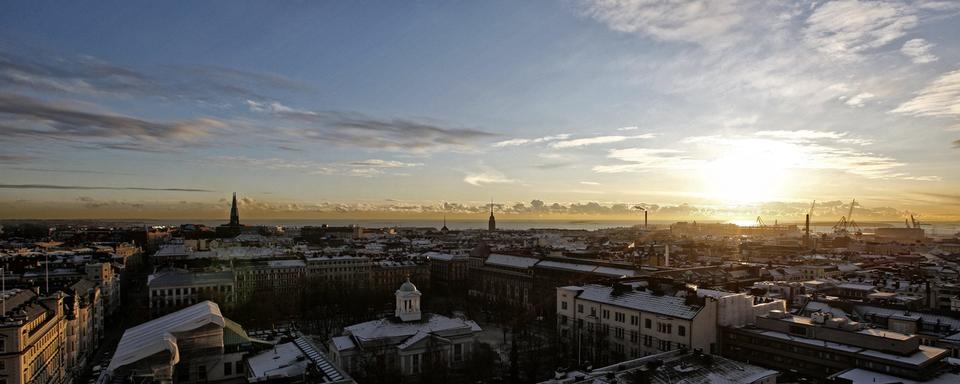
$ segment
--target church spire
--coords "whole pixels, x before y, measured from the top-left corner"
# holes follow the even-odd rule
[[[491,231],[495,231],[496,229],[496,221],[494,215],[494,204],[492,199],[491,198],[490,209],[490,214],[488,222],[488,230]]]
[[[236,193],[234,192],[233,194],[229,226],[238,226],[240,225],[239,221],[239,217],[237,203]]]

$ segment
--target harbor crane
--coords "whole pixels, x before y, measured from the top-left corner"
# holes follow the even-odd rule
[[[862,236],[862,231],[858,224],[854,221],[852,217],[856,201],[854,198],[852,201],[847,215],[842,217],[833,227],[835,235],[840,236],[849,236],[852,230],[855,230],[854,234],[857,236]]]

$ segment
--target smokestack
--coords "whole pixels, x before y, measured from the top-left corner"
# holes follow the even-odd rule
[[[809,247],[810,243],[810,215],[806,213],[805,222],[805,241]]]
[[[644,210],[644,229],[647,229],[648,219],[648,211]]]

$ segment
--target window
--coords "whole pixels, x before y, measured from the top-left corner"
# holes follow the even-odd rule
[[[652,327],[652,323],[651,319],[645,319],[645,328],[650,329]]]
[[[792,334],[801,335],[806,336],[806,328],[802,326],[793,325],[789,327],[789,332]]]
[[[226,362],[223,367],[224,375],[225,376],[230,376],[234,373],[232,372],[233,364],[230,362]]]
[[[596,310],[596,308],[595,307],[591,307],[590,310],[590,314],[591,316],[595,316],[597,315]]]
[[[244,366],[242,361],[239,361],[235,362],[235,371],[237,375],[243,374],[244,370]]]
[[[559,320],[560,324],[562,325],[566,325],[567,323],[567,316],[563,315],[560,315]]]
[[[668,351],[672,349],[671,341],[661,340],[659,342],[658,349],[662,351]]]
[[[677,346],[678,349],[687,349],[687,345],[682,343],[678,343]]]
[[[462,361],[463,357],[463,345],[461,344],[454,344],[454,361],[458,361],[456,362]]]
[[[6,340],[4,339],[0,339],[0,352],[6,352],[5,345]]]
[[[624,329],[620,327],[616,327],[614,331],[614,334],[616,338],[623,339],[624,337]]]
[[[644,335],[644,340],[643,344],[648,347],[652,346],[652,337],[649,335]]]
[[[603,310],[602,313],[603,318],[605,319],[609,319],[609,310]]]
[[[639,316],[633,315],[631,317],[631,325],[639,325]]]
[[[412,372],[415,373],[419,373],[420,371],[420,355],[418,354],[414,354],[416,355],[412,355]]]
[[[685,336],[685,326],[681,325],[679,325],[678,328],[678,335],[681,336]]]
[[[638,335],[637,331],[633,330],[631,330],[630,333],[630,341],[635,343],[636,342],[638,341]]]
[[[623,323],[624,321],[625,323],[625,315],[624,313],[616,312],[615,315],[615,321]]]
[[[562,301],[561,304],[561,309],[566,310],[567,308],[567,303],[566,301]]]
[[[582,304],[578,304],[578,311],[579,313],[583,313],[584,312],[583,307],[583,305]]]

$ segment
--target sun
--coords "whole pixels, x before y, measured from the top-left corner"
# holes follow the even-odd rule
[[[787,194],[793,173],[794,166],[801,155],[793,145],[777,141],[760,139],[738,139],[723,143],[713,148],[708,149],[710,161],[704,162],[699,168],[699,172],[704,196],[720,203],[729,204],[748,204],[774,200]]]

